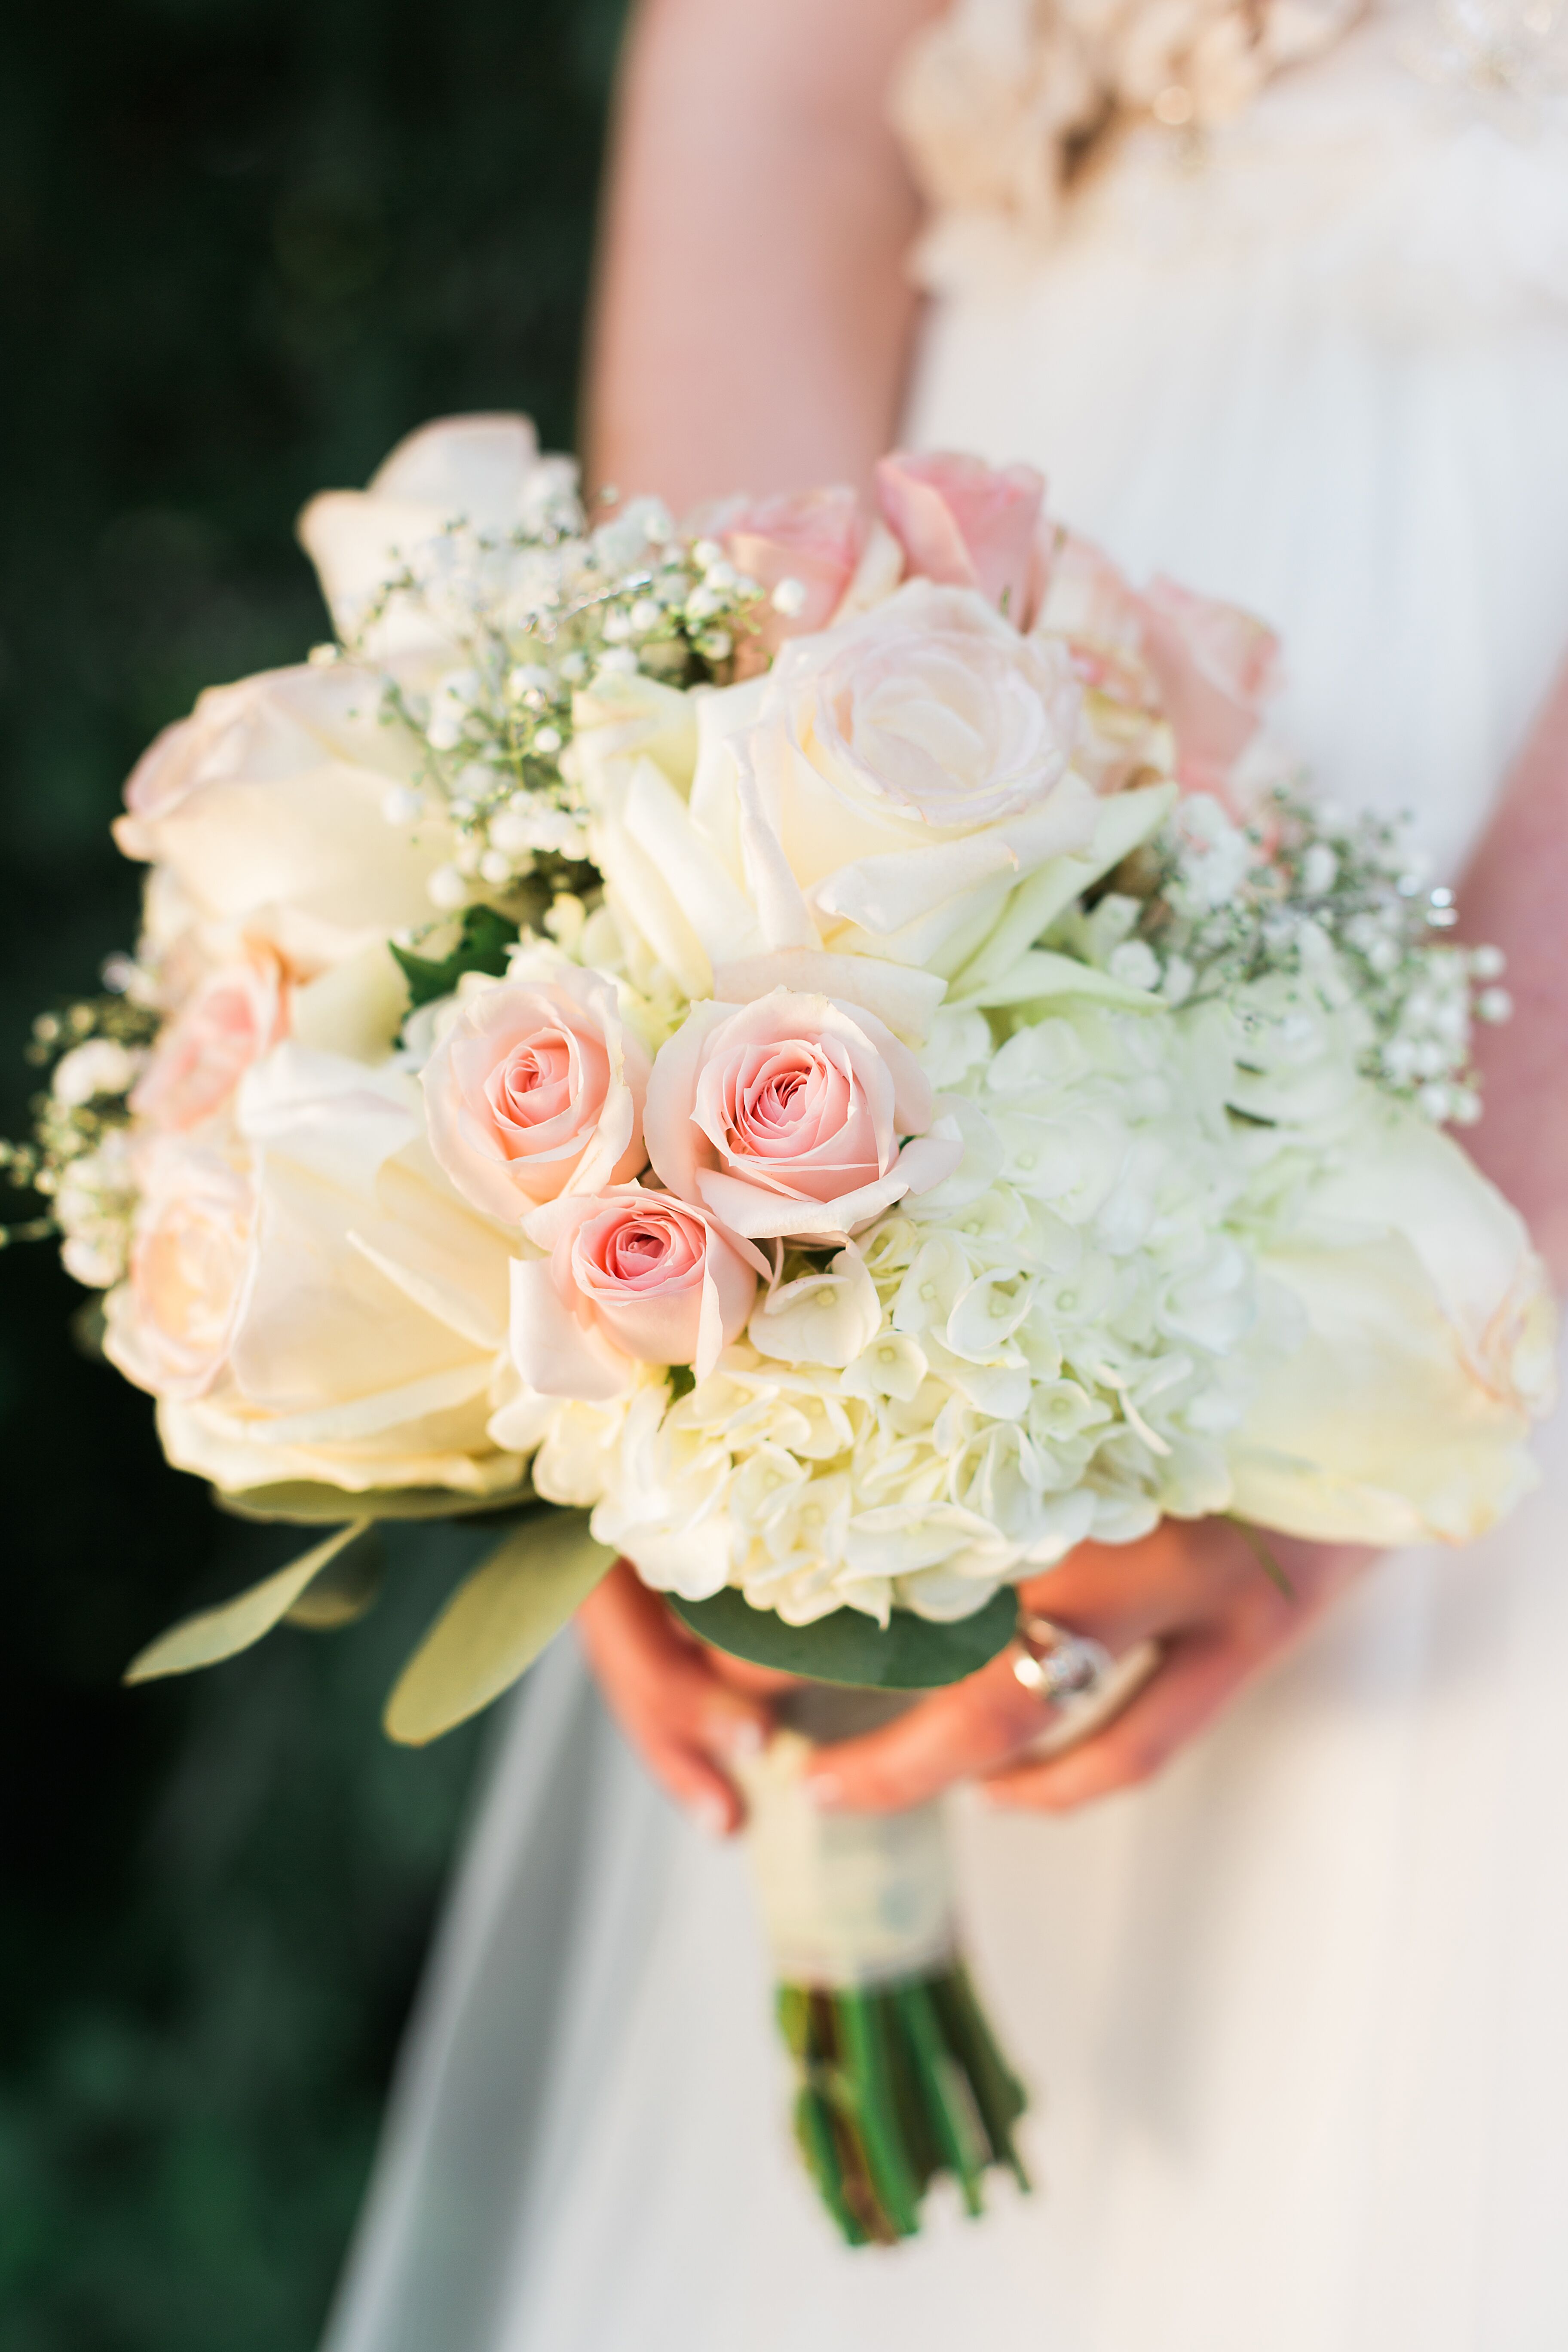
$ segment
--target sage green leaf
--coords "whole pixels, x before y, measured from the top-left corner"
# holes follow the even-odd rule
[[[288,1567],[268,1577],[217,1608],[198,1612],[176,1623],[141,1652],[124,1673],[129,1685],[195,1670],[233,1656],[258,1641],[289,1613],[312,1581],[343,1551],[367,1531],[368,1521],[357,1519],[337,1530]]]
[[[752,1608],[739,1590],[729,1587],[708,1600],[692,1602],[668,1595],[673,1610],[700,1638],[733,1655],[814,1681],[889,1690],[933,1688],[961,1680],[983,1667],[1005,1646],[1016,1629],[1017,1600],[1012,1587],[1004,1587],[973,1615],[952,1622],[935,1622],[894,1608],[886,1629],[860,1612],[844,1608],[804,1627],[791,1627],[772,1612]]]
[[[1167,1009],[1158,993],[1129,985],[1103,971],[1068,954],[1036,948],[1019,956],[1009,969],[961,1000],[966,1005],[986,1008],[1070,996],[1089,999],[1128,1011],[1158,1012]]]
[[[352,1492],[322,1482],[285,1482],[240,1490],[212,1489],[217,1506],[232,1516],[257,1521],[287,1521],[304,1525],[341,1523],[348,1514],[362,1521],[418,1521],[508,1512],[537,1500],[527,1478],[512,1488],[482,1495],[439,1487],[398,1487]]]
[[[591,1538],[586,1513],[551,1509],[540,1512],[509,1533],[486,1560],[456,1590],[401,1674],[387,1703],[383,1723],[389,1738],[403,1744],[423,1746],[485,1706],[509,1687],[538,1656],[612,1565],[616,1553]]]
[[[407,982],[411,1011],[454,992],[462,975],[476,971],[497,977],[505,974],[510,950],[520,936],[519,927],[489,906],[472,906],[464,914],[458,943],[447,957],[439,960],[424,959],[394,944],[390,948]]]
[[[386,1549],[375,1528],[366,1528],[359,1540],[345,1547],[307,1586],[285,1613],[285,1622],[311,1631],[332,1631],[354,1622],[369,1611],[379,1597],[386,1572]]]

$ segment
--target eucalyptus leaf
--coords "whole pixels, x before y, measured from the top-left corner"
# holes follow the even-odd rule
[[[124,1673],[129,1685],[191,1671],[234,1656],[260,1639],[290,1612],[312,1581],[367,1531],[369,1521],[357,1519],[337,1530],[295,1561],[218,1607],[200,1612],[176,1623],[141,1652]]]
[[[333,1631],[353,1622],[368,1612],[379,1597],[386,1572],[386,1549],[375,1528],[367,1528],[360,1540],[344,1548],[309,1584],[286,1612],[285,1622],[311,1631]]]
[[[481,905],[468,908],[464,914],[458,943],[445,959],[426,959],[394,944],[390,950],[407,981],[411,1011],[452,993],[464,974],[476,971],[499,978],[506,971],[510,951],[520,937],[519,927],[491,907]]]
[[[387,1703],[383,1724],[391,1739],[412,1746],[425,1745],[485,1706],[510,1686],[539,1655],[610,1568],[616,1553],[591,1538],[586,1513],[551,1509],[537,1513],[508,1534],[495,1550],[453,1593],[401,1675]]]
[[[952,1622],[936,1622],[894,1608],[886,1629],[860,1612],[842,1609],[803,1627],[791,1627],[772,1612],[753,1609],[738,1589],[727,1588],[708,1600],[693,1601],[669,1596],[672,1608],[689,1629],[711,1645],[758,1664],[820,1682],[889,1690],[937,1688],[964,1678],[985,1665],[1014,1637],[1017,1616],[1016,1594],[1005,1586],[973,1614]]]
[[[287,1482],[240,1490],[212,1489],[217,1506],[232,1516],[262,1522],[287,1521],[304,1525],[342,1523],[347,1515],[364,1521],[418,1521],[506,1513],[537,1501],[527,1479],[513,1487],[485,1495],[439,1487],[398,1487],[352,1492],[322,1482]]]

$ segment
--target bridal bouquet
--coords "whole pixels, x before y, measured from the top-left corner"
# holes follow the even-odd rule
[[[520,418],[431,425],[398,448],[367,492],[319,498],[301,522],[339,633],[304,666],[210,690],[134,771],[118,841],[150,866],[142,942],[106,971],[109,992],[37,1024],[53,1080],[11,1176],[38,1188],[71,1272],[101,1293],[104,1352],[156,1399],[164,1449],[237,1510],[327,1529],[293,1567],[164,1635],[131,1670],[144,1677],[228,1656],[279,1622],[339,1623],[374,1596],[378,1520],[463,1512],[495,1518],[497,1549],[447,1604],[390,1697],[392,1736],[429,1739],[512,1683],[619,1553],[707,1640],[811,1685],[749,1790],[805,2159],[851,2240],[907,2235],[932,2174],[954,2173],[971,2207],[1022,2105],[962,1971],[936,1812],[884,1823],[818,1820],[797,1786],[806,1743],[885,1697],[974,1672],[1014,1637],[1014,1585],[1083,1540],[1132,1540],[1170,1513],[1379,1545],[1476,1535],[1528,1484],[1527,1431],[1552,1377],[1552,1308],[1521,1222],[1444,1129],[1476,1118],[1470,1022],[1507,1013],[1497,954],[1454,944],[1451,894],[1428,887],[1399,828],[1317,807],[1260,724],[1279,652],[1261,624],[1164,581],[1134,590],[1106,555],[1045,518],[1038,476],[952,457],[887,458],[870,512],[847,489],[719,505],[682,529],[649,499],[584,512],[567,461],[542,457]]]

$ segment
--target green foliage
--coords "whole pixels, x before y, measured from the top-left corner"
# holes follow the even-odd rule
[[[85,7],[0,11],[0,263],[8,334],[0,412],[10,452],[0,568],[0,1135],[21,1133],[37,1076],[22,1060],[34,1013],[91,991],[102,956],[134,935],[137,877],[107,837],[122,780],[147,740],[210,683],[300,656],[326,623],[291,524],[313,489],[363,481],[402,432],[444,411],[520,405],[556,446],[572,439],[576,356],[602,116],[620,0],[88,0]],[[124,1691],[126,1662],[169,1621],[279,1570],[302,1547],[300,1533],[233,1519],[160,1460],[147,1400],[71,1340],[80,1297],[44,1246],[0,1255],[0,1430],[7,1472],[0,1742],[0,2341],[16,2352],[311,2352],[362,2189],[384,2085],[479,1747],[471,1727],[417,1755],[387,1745],[378,1714],[403,1660],[453,1585],[496,1541],[484,1526],[384,1528],[392,1570],[379,1607],[330,1640],[283,1624],[256,1651],[199,1676]]]
[[[373,1538],[369,1522],[357,1520],[339,1529],[284,1568],[223,1603],[184,1618],[142,1649],[126,1670],[125,1682],[134,1684],[199,1670],[240,1654],[288,1619],[309,1622],[300,1612],[314,1585],[355,1546],[367,1549]]]
[[[752,1609],[740,1591],[729,1587],[707,1601],[690,1601],[671,1595],[671,1605],[695,1633],[718,1648],[763,1666],[831,1684],[891,1691],[941,1687],[978,1671],[1005,1647],[1016,1631],[1017,1604],[1013,1588],[1004,1587],[976,1613],[951,1624],[935,1623],[900,1609],[892,1610],[887,1629],[861,1612],[845,1607],[805,1627],[790,1627],[770,1612]]]
[[[961,1962],[955,1961],[933,1975],[907,1978],[866,1990],[779,1987],[777,2021],[796,2073],[795,2133],[806,2170],[847,2244],[891,2244],[920,2233],[922,2200],[938,2174],[952,2175],[971,2218],[984,2211],[984,2179],[990,2168],[1007,2169],[1022,2193],[1031,2187],[1012,2133],[1028,2101],[1002,2055]]]
[[[388,1737],[405,1745],[423,1747],[489,1706],[518,1679],[571,1618],[613,1565],[615,1552],[591,1538],[586,1513],[547,1508],[535,1511],[509,1531],[494,1550],[456,1590],[405,1667],[389,1699],[384,1719]]]
[[[480,905],[469,908],[463,916],[459,939],[448,954],[440,960],[427,960],[394,944],[390,950],[407,980],[411,1011],[452,993],[464,973],[477,972],[496,976],[505,973],[509,951],[519,937],[519,927],[489,906]]]

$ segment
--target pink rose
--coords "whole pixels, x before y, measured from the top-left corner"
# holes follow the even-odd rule
[[[634,1176],[645,1162],[640,1118],[648,1077],[647,1054],[622,1022],[615,985],[596,973],[563,963],[554,981],[503,982],[478,993],[467,1003],[423,1072],[427,1132],[435,1157],[467,1201],[495,1216],[511,1220],[565,1192],[590,1192]]]
[[[851,584],[866,544],[868,522],[854,491],[844,485],[797,493],[780,494],[722,509],[719,532],[728,558],[738,571],[756,580],[770,595],[786,582],[797,583],[804,597],[791,611],[767,607],[756,644],[771,655],[787,636],[816,632],[829,625]]]
[[[147,1139],[135,1150],[135,1174],[140,1193],[126,1279],[106,1299],[105,1353],[127,1379],[161,1398],[189,1401],[204,1396],[226,1367],[254,1276],[254,1198],[252,1182],[226,1156],[167,1135]]]
[[[733,1233],[753,1238],[785,1236],[826,1240],[863,1225],[907,1192],[929,1190],[957,1166],[963,1146],[949,1135],[928,1135],[934,1110],[930,1087],[915,1058],[875,1016],[852,1004],[780,988],[747,1006],[700,1002],[656,1058],[648,1087],[646,1121],[649,1155],[663,1181],[685,1201],[700,1201]]]
[[[150,1063],[131,1097],[132,1110],[153,1128],[185,1132],[204,1123],[227,1104],[246,1070],[289,1032],[289,994],[280,961],[271,950],[258,944],[242,962],[214,971],[202,981],[161,1034]]]
[[[947,452],[923,456],[900,452],[881,459],[876,468],[876,486],[883,516],[904,549],[910,572],[944,584],[976,588],[1019,628],[1027,627],[1042,581],[1037,541],[1046,486],[1043,477],[1026,464],[994,469],[978,458]]]
[[[1175,762],[1173,734],[1163,709],[1160,685],[1143,651],[1149,608],[1110,558],[1092,542],[1065,530],[1057,533],[1041,602],[1032,625],[1036,636],[1065,642],[1084,690],[1083,716],[1074,762],[1100,793],[1114,793],[1153,777],[1168,777]]]
[[[634,1362],[692,1365],[699,1380],[710,1371],[722,1348],[744,1328],[765,1263],[751,1245],[724,1235],[703,1209],[631,1183],[595,1197],[576,1194],[533,1212],[524,1224],[530,1237],[551,1250],[548,1259],[513,1263],[510,1349],[521,1378],[538,1393],[598,1402],[626,1392]]]
[[[1242,609],[1198,594],[1163,578],[1156,578],[1144,595],[1143,653],[1158,682],[1176,737],[1179,781],[1190,790],[1222,793],[1234,766],[1259,729],[1263,705],[1277,693],[1282,681],[1279,642],[1267,625]]]
[[[1088,540],[1061,532],[1034,628],[1039,635],[1066,639],[1086,691],[1084,736],[1079,757],[1102,791],[1119,789],[1143,767],[1162,765],[1155,730],[1170,729],[1178,779],[1188,791],[1223,793],[1236,762],[1258,731],[1263,705],[1279,688],[1279,646],[1271,630],[1247,613],[1158,577],[1144,593],[1134,589],[1108,555]]]

